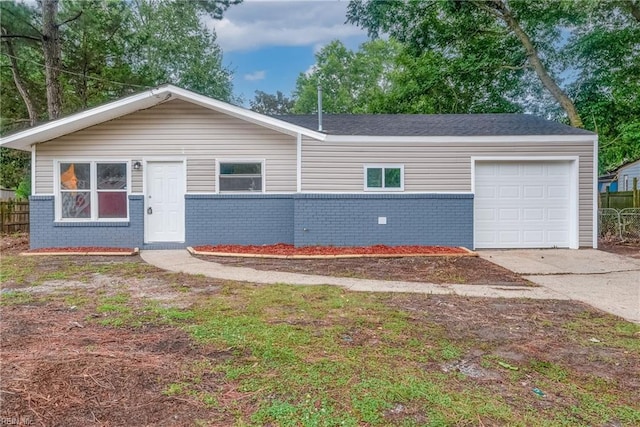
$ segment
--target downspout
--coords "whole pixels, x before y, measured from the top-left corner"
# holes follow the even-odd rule
[[[31,176],[31,195],[35,195],[36,193],[36,145],[38,144],[33,144],[31,147],[31,172],[30,170]],[[55,188],[54,191],[55,193]]]
[[[297,138],[296,143],[297,141],[296,160],[296,179],[297,187],[296,191],[300,194],[302,187],[301,177],[302,169],[302,137],[301,133],[297,133]]]
[[[318,84],[318,131],[321,132],[323,131],[322,120],[322,88],[320,84]]]

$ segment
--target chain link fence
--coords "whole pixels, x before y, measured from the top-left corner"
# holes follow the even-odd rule
[[[612,241],[640,241],[640,208],[628,208],[622,209],[604,208],[599,210],[598,214],[599,222],[599,234],[601,239]]]

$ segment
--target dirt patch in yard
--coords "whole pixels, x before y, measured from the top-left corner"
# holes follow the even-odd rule
[[[200,256],[196,256],[201,259],[227,265],[265,270],[368,279],[405,281],[444,284],[451,284],[512,285],[534,286],[531,282],[508,270],[485,260],[475,257],[444,257],[372,258],[336,259],[324,260],[320,259],[306,260]]]
[[[598,249],[608,252],[614,253],[620,255],[628,256],[636,259],[640,259],[640,241],[630,241],[626,242],[614,241],[606,241],[600,240]]]
[[[194,346],[185,332],[169,327],[145,327],[133,329],[121,328],[115,329],[87,323],[85,319],[91,313],[80,310],[72,310],[56,304],[3,307],[3,321],[0,329],[3,338],[0,347],[3,362],[0,371],[2,380],[1,415],[4,419],[23,420],[24,425],[59,425],[72,426],[103,425],[155,425],[192,426],[196,420],[216,420],[212,425],[230,425],[234,420],[220,411],[200,405],[196,398],[186,399],[168,395],[164,392],[170,384],[181,382],[181,367],[185,361],[204,358],[211,360],[215,355],[202,346]],[[214,378],[203,378],[200,387],[213,389],[222,394],[231,389],[224,382]]]

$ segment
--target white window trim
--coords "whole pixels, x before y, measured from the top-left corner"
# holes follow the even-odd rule
[[[364,164],[363,171],[363,179],[364,177],[363,187],[365,192],[403,192],[405,184],[404,169],[404,164]],[[383,168],[383,187],[379,188],[369,188],[367,185],[367,170],[370,168]],[[400,169],[400,188],[386,188],[384,185],[384,169]]]
[[[101,159],[72,158],[68,159],[57,159],[54,163],[54,196],[55,222],[73,223],[104,222],[127,222],[130,220],[129,215],[129,197],[131,194],[131,164],[130,160],[120,159]],[[60,163],[90,163],[90,178],[92,183],[95,183],[95,188],[87,189],[90,193],[91,214],[91,218],[62,218],[61,194],[60,183]],[[97,167],[97,163],[122,163],[126,164],[127,178],[126,201],[127,205],[126,210],[127,214],[126,218],[98,218],[98,212]],[[88,191],[85,189],[80,191]]]
[[[240,158],[242,159],[234,158],[223,158],[221,159],[216,159],[215,169],[215,194],[257,194],[266,193],[266,159],[250,159]],[[226,191],[220,192],[220,163],[238,163],[242,164],[261,163],[261,171],[262,187],[261,191],[232,191],[234,192]]]

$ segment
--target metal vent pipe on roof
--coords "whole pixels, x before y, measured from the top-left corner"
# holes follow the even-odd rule
[[[322,132],[323,131],[322,120],[322,88],[320,84],[318,84],[318,131]]]

